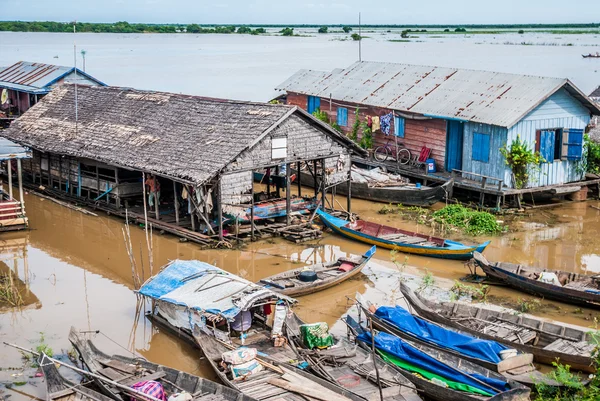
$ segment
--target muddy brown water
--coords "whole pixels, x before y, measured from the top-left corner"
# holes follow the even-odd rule
[[[35,348],[42,338],[59,355],[71,348],[66,336],[72,324],[82,330],[101,330],[94,337],[100,348],[108,352],[125,354],[134,352],[150,360],[207,377],[214,377],[202,360],[198,351],[178,340],[155,329],[143,316],[146,305],[138,306],[133,289],[132,274],[123,239],[123,221],[100,213],[98,217],[89,216],[32,195],[26,195],[26,209],[32,226],[28,232],[0,234],[0,271],[10,269],[19,277],[25,305],[18,309],[0,308],[0,341]],[[589,206],[599,202],[567,204],[555,209],[536,212],[512,224],[518,230],[494,238],[485,255],[491,260],[502,260],[587,273],[600,273],[600,211]],[[173,259],[196,259],[211,263],[252,281],[305,264],[332,260],[342,255],[361,254],[370,246],[328,234],[314,243],[299,245],[277,239],[250,244],[242,250],[202,250],[194,244],[181,242],[175,237],[153,233],[154,270]],[[307,321],[325,321],[338,332],[344,330],[339,318],[353,308],[348,298],[359,292],[379,302],[394,302],[400,297],[397,291],[398,269],[391,261],[389,252],[380,248],[362,276],[325,291],[301,298],[296,312]],[[31,370],[21,374],[22,356],[12,348],[0,345],[0,383],[26,381],[26,385],[13,387],[19,391],[43,398],[46,390],[40,379],[30,378]],[[431,271],[440,286],[448,287],[469,270],[462,263],[408,255],[403,272],[419,276]],[[599,312],[544,300],[541,308],[532,313],[589,327]],[[430,232],[429,228],[404,220],[401,216],[377,214],[382,205],[353,199],[353,210],[364,218],[387,224],[403,226],[416,231]],[[139,265],[146,250],[144,230],[131,226],[132,243]],[[494,287],[491,295],[514,302],[532,297],[506,288]],[[0,395],[11,395],[12,400],[30,398],[0,386]],[[489,238],[468,239],[457,233],[451,239],[481,242]],[[149,261],[144,256],[145,279],[149,274]]]

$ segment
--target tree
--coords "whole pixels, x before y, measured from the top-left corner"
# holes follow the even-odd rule
[[[252,33],[253,35],[258,34],[265,34],[266,32],[265,28],[259,27],[261,28],[257,28],[252,31]]]
[[[319,33],[323,34],[328,32],[328,28],[327,26],[323,26],[318,29],[318,33]]]
[[[401,37],[403,38],[407,38],[409,37],[408,33],[410,31],[408,30],[409,31],[405,30],[401,32]]]
[[[464,28],[457,28],[456,27],[455,32],[466,32],[466,29]]]
[[[357,41],[361,39],[361,35],[357,34],[358,33],[353,33],[351,36],[351,38],[355,41]]]
[[[352,28],[348,26],[345,26],[342,28],[345,33],[348,33],[352,31]]]
[[[450,32],[450,30],[451,29],[448,28],[444,29],[444,32]]]
[[[520,34],[524,34],[525,33],[524,30],[522,30],[522,29],[517,32]]]
[[[187,32],[190,33],[200,33],[202,28],[197,24],[191,24],[187,26]]]
[[[237,31],[238,34],[248,34],[252,33],[252,29],[246,26],[242,26],[238,28]]]
[[[281,36],[292,36],[294,35],[293,28],[292,28],[287,27],[283,29],[279,32],[283,35]]]

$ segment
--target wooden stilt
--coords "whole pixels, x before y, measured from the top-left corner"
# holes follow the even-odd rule
[[[281,186],[277,184],[276,185],[276,195],[278,199],[281,198],[280,189]],[[275,174],[278,178],[280,173],[280,168],[278,164],[275,168]]]
[[[24,197],[22,181],[22,172],[21,159],[17,159],[17,171],[18,179],[19,195],[19,199],[21,206],[21,212],[24,216],[25,214],[24,201]]]
[[[255,239],[255,232],[254,211],[254,182],[253,175],[252,173],[251,182],[251,214],[250,218],[251,232],[251,240],[254,241]]]
[[[121,202],[118,190],[114,192],[113,193],[115,197],[115,203],[117,208],[121,208]],[[115,187],[118,188],[119,184],[119,178],[118,171],[118,167],[115,167]],[[107,202],[108,202],[110,198],[109,199],[110,195],[108,193],[107,196]]]
[[[315,199],[318,195],[318,191],[319,189],[317,176],[317,160],[313,160],[313,169],[314,187],[313,185],[314,191],[314,193]]]
[[[217,211],[218,217],[217,215],[218,221],[218,230],[219,240],[222,241],[223,239],[223,229],[222,208],[222,185],[220,177],[217,183],[217,205],[218,209]]]
[[[297,165],[297,172],[296,177],[297,185],[298,195],[299,197],[303,196],[301,194],[301,162],[298,162]]]
[[[99,169],[99,168],[96,164],[96,186],[97,192],[96,196],[99,196],[101,194],[100,189]]]
[[[348,214],[351,214],[352,213],[351,208],[351,186],[352,188],[351,182],[352,184],[351,177],[351,173],[349,173],[350,177],[347,182],[347,208]]]
[[[72,195],[73,195],[73,181],[72,176],[73,162],[72,158],[69,158],[69,170],[68,174],[69,184],[69,194]]]
[[[291,214],[290,216],[291,208],[291,198],[290,194],[291,190],[291,164],[287,163],[289,164],[286,164],[286,225],[290,226],[291,222]]]
[[[325,210],[325,201],[326,190],[325,169],[325,159],[321,159],[321,201],[322,209]]]
[[[266,177],[267,185],[267,198],[268,200],[271,196],[271,187],[270,183],[271,179],[271,168],[267,168],[266,170],[265,168],[265,177],[268,173],[268,177]]]
[[[174,199],[175,215],[176,225],[179,225],[179,206],[178,197],[177,184],[174,180],[173,182],[173,189]]]
[[[11,200],[14,199],[13,195],[12,176],[12,161],[13,160],[9,159],[7,161],[7,166],[8,184],[9,196]]]

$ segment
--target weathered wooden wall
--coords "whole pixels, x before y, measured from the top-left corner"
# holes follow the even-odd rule
[[[413,155],[419,155],[423,146],[433,149],[430,157],[435,160],[438,170],[443,170],[445,164],[446,142],[446,120],[425,118],[427,119],[405,119],[405,138],[398,138],[399,142],[409,149]],[[392,111],[392,110],[369,106],[353,104],[335,100],[320,98],[320,109],[327,113],[331,122],[337,122],[337,107],[344,107],[348,110],[347,117],[347,125],[340,128],[346,135],[350,133],[356,120],[355,112],[358,105],[360,121],[366,121],[368,116],[382,116]],[[389,140],[393,147],[395,143],[394,132],[396,131],[392,120],[390,135],[386,136],[380,131],[374,132],[374,147],[385,144]],[[295,93],[287,93],[287,104],[294,105],[307,110],[307,96]],[[358,138],[360,139],[362,130],[359,130]]]

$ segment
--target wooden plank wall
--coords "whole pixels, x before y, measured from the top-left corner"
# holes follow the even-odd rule
[[[436,160],[437,170],[443,170],[445,165],[446,139],[446,120],[436,119],[427,119],[423,120],[411,119],[405,119],[405,138],[398,138],[399,142],[402,143],[410,150],[413,155],[418,155],[424,145],[432,149],[431,157]],[[347,126],[341,127],[344,134],[349,134],[356,119],[355,114],[357,104],[355,104],[334,100],[330,104],[330,100],[326,98],[321,98],[321,110],[327,113],[331,122],[336,122],[337,118],[337,108],[345,106],[348,110]],[[381,116],[386,114],[393,110],[369,106],[360,105],[359,114],[360,121],[366,121],[367,116]],[[295,93],[289,93],[287,96],[287,104],[298,106],[306,110],[307,106],[307,96]],[[389,139],[391,144],[394,144],[394,124],[392,121],[391,135],[387,136],[379,131],[374,133],[374,147],[385,144]],[[361,136],[361,130],[359,130],[359,140]]]

